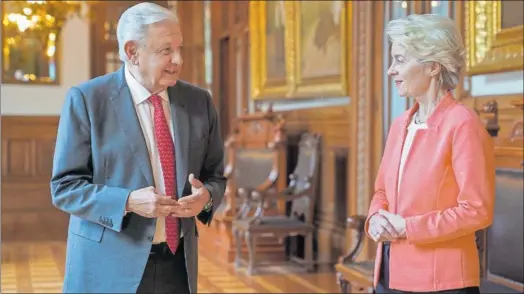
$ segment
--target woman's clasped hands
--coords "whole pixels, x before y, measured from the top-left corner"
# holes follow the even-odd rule
[[[391,241],[397,239],[406,237],[406,222],[404,218],[400,215],[391,213],[382,209],[377,213],[370,218],[368,232],[374,241],[377,242]]]

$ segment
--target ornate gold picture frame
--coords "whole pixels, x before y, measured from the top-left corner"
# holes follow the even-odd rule
[[[252,98],[256,99],[261,98],[280,98],[290,96],[291,92],[290,86],[292,83],[290,74],[293,70],[292,61],[289,60],[290,55],[288,51],[290,47],[289,38],[290,31],[289,26],[292,26],[292,3],[287,1],[250,1],[249,7],[250,35],[250,61]]]
[[[499,1],[465,1],[466,40],[467,70],[468,74],[473,75],[485,74],[518,70],[522,70],[524,66],[524,51],[523,40],[524,26],[518,22],[519,17],[522,22],[522,17],[517,14],[515,18],[517,21],[509,24],[503,24],[503,13],[515,11],[515,13],[522,13],[522,7],[507,7],[503,10],[503,5],[523,5],[517,1]],[[506,14],[504,20],[510,19]]]
[[[252,100],[266,99],[340,97],[347,96],[348,86],[349,43],[351,38],[347,37],[351,27],[351,2],[343,1],[250,1],[251,77]]]

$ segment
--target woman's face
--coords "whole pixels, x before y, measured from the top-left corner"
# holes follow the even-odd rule
[[[393,42],[391,51],[392,59],[392,63],[387,72],[389,76],[393,77],[396,86],[400,96],[403,97],[417,97],[424,96],[428,91],[431,80],[430,71],[428,67],[430,63],[424,63],[419,61],[408,53],[404,47],[396,43]]]

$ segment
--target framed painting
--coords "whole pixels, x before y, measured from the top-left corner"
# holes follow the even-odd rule
[[[351,26],[351,1],[250,1],[251,78],[252,99],[314,98],[347,96],[350,37],[348,37]]]
[[[524,47],[523,43],[524,25],[524,2],[520,1],[499,1],[466,1],[465,5],[467,72],[471,75],[485,74],[518,70],[522,70],[524,63]]]
[[[288,36],[290,32],[289,26],[292,25],[290,20],[292,2],[286,1],[250,1],[249,11],[250,15],[251,69],[251,77],[252,99],[282,98],[291,95],[291,90],[290,73],[294,70],[290,67],[289,56],[289,45]]]
[[[294,6],[294,24],[295,72],[293,89],[295,98],[322,97],[338,97],[347,96],[349,45],[351,38],[349,34],[351,25],[349,20],[351,13],[351,2],[347,1],[295,1]]]

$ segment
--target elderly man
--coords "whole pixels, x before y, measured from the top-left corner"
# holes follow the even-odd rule
[[[117,29],[120,57],[125,64],[120,70],[94,79],[70,89],[66,98],[59,124],[51,183],[52,200],[55,206],[71,215],[69,228],[63,292],[88,293],[132,292],[155,293],[193,293],[197,291],[197,230],[195,218],[207,224],[211,221],[213,213],[222,200],[226,182],[223,176],[223,144],[220,134],[217,115],[208,92],[178,79],[182,63],[181,56],[182,36],[176,15],[161,6],[145,2],[130,8],[122,14]]]

